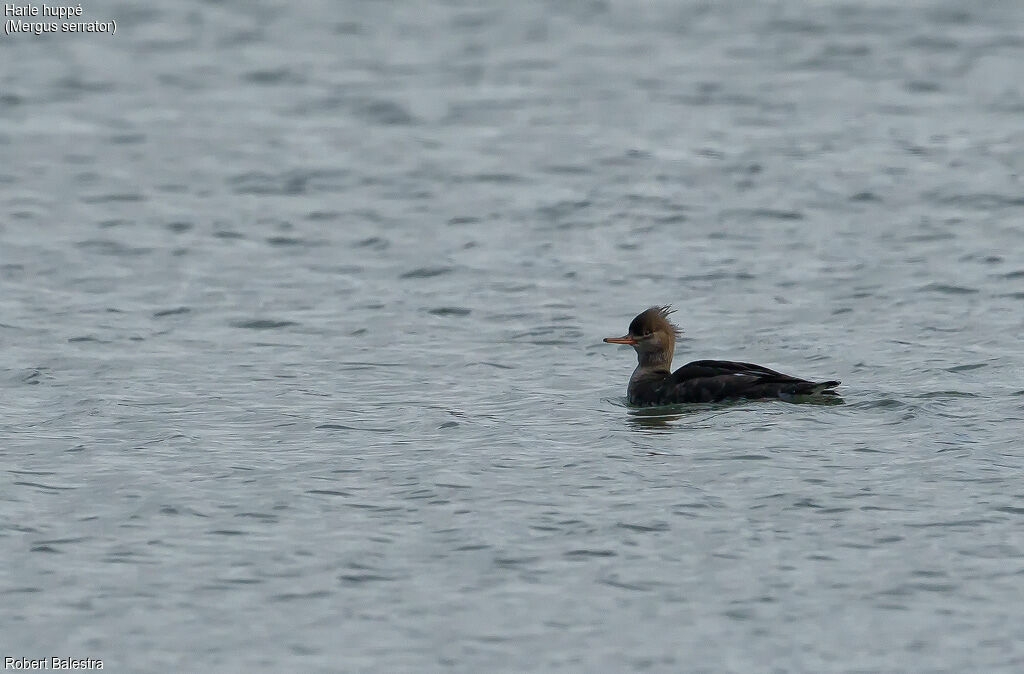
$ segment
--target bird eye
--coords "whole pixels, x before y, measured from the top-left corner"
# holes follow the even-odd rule
[[[652,332],[651,329],[647,328],[649,329],[645,329],[643,333],[643,336],[648,336],[653,333]]]

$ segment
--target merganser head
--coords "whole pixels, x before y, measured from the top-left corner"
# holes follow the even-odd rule
[[[683,332],[667,318],[674,311],[669,305],[652,307],[637,315],[630,324],[628,333],[622,337],[603,339],[606,343],[630,345],[636,350],[640,367],[659,366],[669,367],[673,356],[675,339]]]

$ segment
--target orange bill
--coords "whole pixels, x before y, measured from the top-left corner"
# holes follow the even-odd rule
[[[618,344],[633,345],[637,344],[637,340],[631,337],[627,334],[626,336],[615,338],[604,338],[603,342],[607,343]]]

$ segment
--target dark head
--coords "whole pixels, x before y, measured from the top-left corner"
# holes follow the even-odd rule
[[[652,307],[637,315],[630,324],[628,333],[624,337],[603,339],[607,343],[632,345],[637,352],[640,367],[660,367],[669,368],[673,357],[675,339],[682,331],[667,318],[673,311],[669,305]]]

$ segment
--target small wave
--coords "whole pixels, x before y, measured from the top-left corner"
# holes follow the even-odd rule
[[[139,202],[147,200],[144,195],[137,193],[111,193],[97,195],[85,196],[80,199],[83,203],[92,204],[101,204],[117,202]]]
[[[229,178],[228,183],[236,194],[263,195],[284,195],[288,196],[301,195],[313,191],[333,191],[339,189],[342,179],[349,175],[347,171],[340,170],[310,168],[288,171],[278,174],[255,171],[245,173]]]
[[[883,399],[865,401],[848,406],[855,409],[903,409],[909,407],[907,404],[899,400],[890,398],[881,398]]]
[[[954,285],[939,283],[931,283],[917,289],[917,292],[935,292],[945,294],[974,294],[979,292],[977,289],[963,286]]]
[[[721,217],[727,219],[759,219],[782,220],[802,220],[806,217],[801,211],[779,209],[761,208],[759,209],[734,209],[723,211]]]
[[[399,278],[404,279],[415,279],[430,278],[450,273],[455,270],[451,267],[420,267],[401,274]]]
[[[976,394],[952,390],[948,390],[944,391],[935,391],[915,396],[920,399],[931,399],[954,398],[973,398],[978,396]]]
[[[347,430],[373,432],[392,432],[396,429],[388,428],[361,428],[338,424],[327,423],[316,426],[316,429],[333,430]]]
[[[263,330],[270,329],[274,329],[296,325],[299,325],[296,322],[284,320],[258,319],[252,320],[231,322],[232,327],[247,329]]]
[[[975,363],[973,364],[967,364],[955,366],[949,368],[945,368],[945,371],[955,373],[969,371],[982,368],[987,367],[988,363]]]
[[[190,313],[191,309],[189,307],[181,306],[171,309],[159,310],[153,313],[153,317],[157,318],[175,315]]]
[[[280,236],[273,236],[266,239],[267,243],[273,246],[298,246],[307,244],[306,240],[300,238]]]
[[[87,335],[85,336],[81,336],[69,338],[67,341],[70,343],[83,343],[87,342],[102,343],[109,343],[109,340],[103,340],[91,335]]]
[[[370,100],[357,102],[354,108],[354,112],[365,120],[376,124],[392,126],[402,126],[415,124],[417,120],[405,107],[396,102],[388,100]]]
[[[460,317],[469,315],[472,310],[461,307],[438,307],[436,308],[430,309],[428,313],[438,316],[458,316]]]
[[[151,253],[153,249],[141,247],[134,248],[112,240],[94,240],[81,241],[76,246],[81,249],[100,254],[116,256],[139,256]]]
[[[663,532],[669,530],[669,525],[664,522],[655,522],[648,525],[631,523],[619,522],[617,525],[618,528],[626,529],[632,531],[645,533],[650,532]]]
[[[470,365],[483,365],[500,369],[511,370],[516,368],[513,366],[487,361],[480,361],[476,363],[470,363]]]
[[[286,67],[283,68],[255,70],[245,73],[242,77],[245,81],[260,85],[271,85],[301,83],[306,80],[303,76]]]
[[[952,194],[946,195],[933,192],[925,195],[941,204],[981,210],[994,210],[1024,206],[1024,197],[989,193]]]
[[[71,490],[75,489],[75,487],[68,486],[50,485],[36,482],[16,481],[12,483],[17,486],[23,486],[45,491],[46,492],[51,492]]]
[[[595,550],[589,549],[576,549],[564,553],[564,557],[573,558],[600,557],[613,557],[618,555],[614,550],[603,550],[599,549]]]
[[[379,574],[367,573],[361,574],[344,574],[339,576],[339,580],[347,584],[363,584],[367,583],[389,581],[394,580],[394,577]]]
[[[386,249],[390,246],[390,242],[382,237],[374,236],[361,240],[355,244],[357,247],[370,248],[374,250],[382,250]]]

